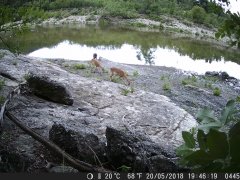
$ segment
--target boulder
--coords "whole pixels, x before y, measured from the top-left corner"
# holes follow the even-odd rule
[[[30,73],[27,77],[27,81],[29,86],[32,90],[35,95],[47,100],[58,103],[68,105],[72,105],[73,103],[73,99],[71,94],[64,84],[61,83],[54,80],[52,80],[46,75],[37,75],[33,73]]]
[[[53,124],[53,125],[49,132],[49,139],[63,149],[68,153],[74,157],[82,161],[89,162],[87,163],[95,164],[99,165],[99,161],[101,162],[105,161],[105,144],[101,142],[97,136],[96,135],[84,132],[78,132],[71,130],[66,129],[65,127],[59,124]]]
[[[143,134],[138,133],[129,131],[120,131],[110,127],[107,127],[106,131],[107,145],[107,155],[110,161],[115,168],[119,168],[124,165],[130,167],[132,167],[131,171],[136,172],[168,172],[170,171],[175,172],[179,170],[179,167],[176,165],[175,160],[176,159],[174,154],[164,151],[164,147],[160,147],[160,146],[153,142]]]

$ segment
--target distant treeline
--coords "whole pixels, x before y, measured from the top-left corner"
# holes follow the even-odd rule
[[[15,21],[19,20],[30,21],[38,19],[44,19],[50,17],[63,17],[67,15],[88,13],[122,17],[123,18],[134,18],[142,16],[146,16],[149,18],[157,20],[161,20],[161,15],[168,15],[179,18],[184,19],[191,21],[211,27],[218,27],[222,23],[226,16],[222,7],[212,0],[143,0],[0,0],[0,14],[2,18],[0,24],[3,24],[7,22]],[[74,8],[74,11],[69,10]]]

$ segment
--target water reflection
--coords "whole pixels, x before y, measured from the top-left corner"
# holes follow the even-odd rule
[[[229,75],[240,79],[240,66],[236,63],[229,61],[225,62],[224,57],[218,58],[218,61],[211,61],[207,59],[201,59],[193,60],[192,56],[194,56],[193,54],[189,55],[183,55],[178,53],[175,49],[161,48],[159,45],[154,48],[145,48],[141,46],[132,45],[127,43],[122,44],[122,45],[117,47],[113,46],[98,46],[94,47],[76,43],[66,40],[53,47],[49,48],[42,48],[33,52],[27,55],[29,56],[46,58],[60,58],[74,60],[90,60],[94,51],[100,56],[115,62],[131,64],[135,64],[144,65],[144,64],[170,67],[174,67],[182,70],[195,72],[199,74],[203,74],[207,71],[226,71]]]

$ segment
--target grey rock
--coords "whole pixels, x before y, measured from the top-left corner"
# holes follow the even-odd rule
[[[165,148],[159,146],[146,137],[142,134],[135,133],[128,131],[119,131],[113,128],[107,127],[106,131],[107,143],[107,155],[112,164],[116,169],[124,165],[128,166],[133,168],[132,171],[137,172],[163,172],[176,171],[179,169],[173,159],[175,155],[174,152],[167,152]]]
[[[84,132],[77,132],[70,130],[66,130],[62,125],[58,124],[54,124],[51,129],[49,133],[49,139],[63,149],[68,153],[74,157],[82,161],[84,161],[93,164],[99,165],[100,162],[105,161],[105,156],[104,158],[105,150],[105,144],[99,140],[99,139],[96,135]]]
[[[48,172],[53,173],[76,173],[80,172],[76,169],[69,166],[56,166],[49,168]]]
[[[54,102],[68,105],[72,105],[73,104],[73,100],[72,96],[66,87],[62,83],[52,80],[46,75],[38,75],[31,73],[30,73],[27,79],[28,84],[29,86],[37,96],[39,96],[47,100],[49,100]]]

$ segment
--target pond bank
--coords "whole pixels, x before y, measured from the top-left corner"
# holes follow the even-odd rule
[[[131,29],[150,32],[152,31],[157,32],[166,32],[176,36],[177,37],[186,37],[209,42],[215,44],[219,46],[229,47],[228,41],[229,39],[225,37],[225,38],[218,40],[215,38],[215,34],[217,31],[217,29],[212,29],[205,27],[202,25],[196,24],[192,22],[187,22],[171,17],[163,15],[161,17],[161,21],[151,20],[144,17],[140,18],[132,19],[125,19],[117,17],[104,16],[96,15],[87,15],[85,16],[70,16],[59,20],[59,19],[52,18],[44,21],[37,25],[59,25],[75,23],[78,24],[94,24],[98,25],[102,24],[106,25],[107,24],[111,24]]]
[[[143,31],[152,32],[150,31],[158,32],[162,32],[171,34],[172,36],[181,37],[185,37],[203,41],[209,42],[217,46],[224,47],[229,47],[228,41],[229,39],[225,37],[219,40],[215,38],[215,34],[217,31],[217,29],[211,29],[204,26],[187,21],[183,21],[176,18],[163,15],[161,16],[159,21],[147,19],[148,18],[144,17],[133,19],[125,19],[117,17],[104,16],[98,15],[83,15],[81,16],[73,15],[61,19],[51,18],[46,20],[29,23],[26,24],[28,27],[33,28],[36,26],[44,26],[53,25],[60,26],[66,24],[73,24],[84,25],[88,24],[104,26],[110,24],[124,27],[125,28]],[[8,29],[8,27],[18,27],[22,25],[22,21],[18,21],[20,22],[9,23],[2,26],[3,29]],[[231,48],[236,50],[236,47]]]

